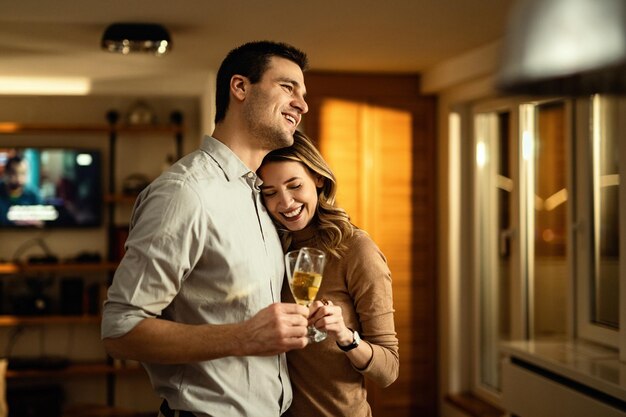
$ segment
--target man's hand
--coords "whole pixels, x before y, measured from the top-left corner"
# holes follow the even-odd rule
[[[243,356],[271,356],[291,350],[304,348],[308,344],[307,329],[309,309],[294,303],[275,303],[259,311],[255,316],[243,323],[243,334],[239,335]]]

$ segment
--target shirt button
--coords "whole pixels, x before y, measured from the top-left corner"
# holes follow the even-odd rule
[[[254,177],[254,173],[250,172],[247,174],[247,176],[249,179],[253,179]]]

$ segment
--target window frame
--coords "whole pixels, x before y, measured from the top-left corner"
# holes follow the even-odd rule
[[[576,236],[576,253],[581,255],[576,257],[574,269],[574,276],[576,292],[575,296],[574,323],[576,337],[585,340],[615,348],[620,348],[620,334],[625,331],[621,329],[616,330],[593,322],[591,308],[593,301],[594,254],[592,237],[593,211],[588,202],[592,200],[593,196],[592,158],[588,158],[593,152],[593,137],[591,124],[595,124],[595,116],[591,97],[589,100],[578,100],[576,104],[576,116],[575,137],[577,153],[575,157],[577,169],[573,170],[576,177],[574,180],[576,196],[575,201],[577,215],[573,222],[572,227]],[[620,259],[623,259],[624,232],[620,232]],[[624,296],[620,295],[620,310],[625,303]],[[620,188],[620,207],[622,203],[624,192]],[[624,167],[621,163],[619,175],[623,175]],[[624,281],[622,272],[620,272],[620,283]],[[623,228],[624,221],[620,221],[620,227]],[[623,143],[620,148],[623,157]]]
[[[626,332],[623,328],[618,331],[609,329],[591,322],[590,307],[591,290],[589,276],[591,262],[590,251],[584,246],[589,244],[589,230],[585,234],[583,217],[589,214],[580,208],[590,191],[588,187],[589,170],[588,154],[583,146],[590,136],[590,101],[584,98],[574,99],[555,97],[539,100],[513,98],[487,101],[471,106],[471,110],[463,115],[470,118],[472,154],[465,157],[465,162],[472,168],[472,187],[476,187],[476,116],[480,114],[510,112],[510,136],[511,170],[516,186],[523,188],[526,174],[521,153],[523,148],[523,119],[531,114],[536,116],[537,106],[561,100],[565,105],[566,121],[565,137],[568,144],[568,150],[566,167],[568,188],[571,192],[568,214],[569,233],[567,254],[568,280],[566,336],[573,340],[579,339],[604,344],[609,340],[612,347],[620,348],[622,359],[626,358]],[[528,340],[531,336],[532,289],[530,279],[532,273],[528,255],[524,250],[528,248],[527,235],[520,231],[528,229],[527,218],[524,214],[527,209],[518,188],[511,196],[512,257],[510,322],[512,339]],[[500,393],[483,385],[480,380],[480,336],[481,332],[480,313],[480,278],[477,265],[473,264],[472,325],[475,336],[472,341],[472,390],[480,397],[497,404],[501,403]],[[620,258],[624,259],[626,248],[626,214],[620,220]],[[620,323],[626,323],[626,285],[620,285]],[[477,238],[476,217],[479,216],[474,195],[467,203],[473,210],[472,242]],[[626,161],[626,141],[620,141],[620,161]],[[626,206],[626,194],[622,188],[619,195],[620,206]],[[626,164],[622,163],[620,167],[620,177],[626,172]],[[624,268],[620,269],[620,283],[624,281]],[[626,105],[621,105],[620,114],[626,114]],[[620,122],[626,127],[626,118],[620,118]],[[469,258],[477,259],[472,253]],[[574,256],[581,253],[587,256]]]
[[[519,189],[515,188],[511,195],[510,201],[511,211],[511,224],[509,230],[509,243],[511,247],[510,274],[510,282],[509,295],[511,302],[509,313],[510,321],[509,325],[511,338],[525,338],[527,333],[527,326],[528,314],[526,308],[527,291],[523,277],[524,271],[521,267],[519,230],[515,222],[519,217],[520,201]],[[512,179],[515,184],[519,183],[519,159],[516,154],[519,148],[517,141],[519,129],[519,103],[514,99],[502,99],[480,103],[472,107],[468,115],[470,119],[471,144],[472,154],[467,156],[466,161],[472,172],[472,186],[474,190],[481,185],[477,182],[476,151],[477,144],[476,125],[476,116],[483,114],[490,114],[497,118],[500,113],[509,113],[509,162]],[[472,343],[471,390],[479,397],[493,404],[502,405],[501,392],[482,383],[481,378],[481,337],[482,331],[480,319],[480,277],[475,253],[466,254],[472,261],[473,280],[472,297],[472,327],[474,336]],[[473,212],[472,233],[473,248],[477,248],[476,240],[478,235],[476,223],[476,219],[480,214],[475,202],[475,194],[472,194],[468,203]]]

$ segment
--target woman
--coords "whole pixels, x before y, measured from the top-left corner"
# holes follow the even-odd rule
[[[398,343],[394,327],[391,276],[384,256],[366,233],[351,224],[347,213],[335,205],[336,183],[333,173],[309,139],[300,132],[295,132],[293,146],[271,152],[265,158],[258,172],[263,182],[261,189],[265,205],[276,223],[286,252],[306,246],[323,250],[328,257],[317,299],[311,309],[310,323],[329,334],[324,342],[311,344],[302,350],[288,352],[287,357],[294,394],[292,406],[285,415],[297,417],[316,416],[345,416],[364,417],[373,415],[366,400],[365,377],[383,387],[390,385],[397,378],[399,366]],[[286,284],[281,295],[284,301],[294,301]]]

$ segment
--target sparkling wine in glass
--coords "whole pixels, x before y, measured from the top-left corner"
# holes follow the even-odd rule
[[[316,298],[322,279],[323,270],[325,263],[325,254],[321,251],[316,249],[304,247],[299,250],[288,252],[285,256],[288,281],[293,297],[298,304],[308,307]],[[313,342],[319,342],[327,338],[327,332],[319,330],[313,326],[308,326],[308,337]]]

